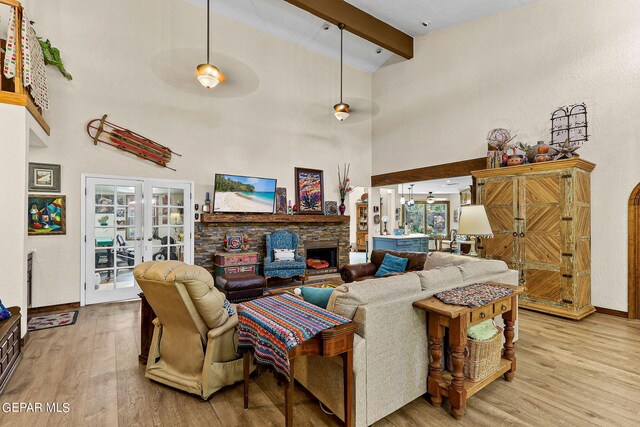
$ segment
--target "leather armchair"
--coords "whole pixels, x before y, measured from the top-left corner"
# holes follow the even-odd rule
[[[216,391],[225,386],[243,380],[242,359],[236,355],[237,343],[236,327],[238,323],[237,313],[230,317],[224,306],[225,296],[214,287],[212,276],[202,267],[189,265],[176,261],[166,261],[160,262],[150,261],[137,265],[133,274],[157,316],[154,322],[154,331],[148,358],[145,376],[154,381],[197,395],[206,400]]]
[[[405,272],[412,271],[418,271],[423,270],[428,254],[420,252],[399,252],[380,249],[372,251],[369,263],[355,264],[348,264],[343,267],[340,272],[342,280],[346,283],[376,278],[375,274],[381,265],[385,255],[388,253],[395,256],[409,259]]]

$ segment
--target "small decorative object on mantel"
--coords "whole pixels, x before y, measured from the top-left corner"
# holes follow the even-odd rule
[[[287,214],[287,192],[286,188],[282,187],[277,187],[275,195],[276,200],[275,201],[275,213],[281,215]]]
[[[296,207],[299,215],[322,215],[324,207],[323,186],[323,171],[319,170],[302,168],[295,168],[296,202],[296,206],[294,206],[294,212]]]
[[[337,201],[325,201],[325,215],[338,215],[338,206]]]
[[[28,235],[66,235],[66,196],[62,195],[30,195],[28,197],[28,204],[27,208],[28,214]]]
[[[210,193],[208,192],[206,192],[205,201],[203,205],[202,206],[202,212],[205,213],[210,213],[211,211],[211,204]]]
[[[137,156],[161,166],[175,171],[176,170],[166,165],[172,160],[172,154],[181,155],[172,151],[172,150],[155,142],[148,138],[106,120],[107,116],[106,114],[100,119],[91,120],[86,127],[88,135],[92,138],[94,145],[101,142]]]
[[[350,178],[348,177],[350,169],[350,164],[344,164],[344,168],[341,172],[339,165],[338,168],[338,178],[340,198],[341,203],[339,207],[340,215],[344,215],[346,208],[345,204],[344,204],[347,194],[353,191],[353,187],[351,185]]]
[[[57,193],[61,191],[61,166],[57,164],[33,163],[29,163],[29,180],[28,178],[29,185],[28,187],[29,191],[40,191]]]
[[[232,235],[227,235],[224,240],[225,246],[225,251],[229,252],[246,251],[249,249],[248,238],[241,234],[236,234]]]
[[[553,160],[570,159],[570,158],[579,157],[579,154],[574,152],[581,146],[577,145],[574,145],[567,140],[565,142],[559,146],[552,146],[550,154]]]

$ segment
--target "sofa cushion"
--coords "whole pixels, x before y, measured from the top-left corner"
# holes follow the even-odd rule
[[[352,320],[359,306],[386,299],[393,298],[399,295],[412,293],[421,291],[421,287],[420,280],[416,273],[411,272],[402,275],[379,278],[354,282],[342,285],[336,288],[328,302],[327,309]]]
[[[464,282],[480,279],[489,276],[506,272],[508,268],[507,264],[503,261],[497,260],[490,260],[480,259],[479,262],[474,262],[465,264],[459,266]]]
[[[453,254],[440,252],[430,252],[426,258],[423,264],[423,270],[428,270],[449,265],[453,265],[456,266],[476,262],[479,260],[478,258]]]
[[[418,252],[401,252],[385,250],[381,249],[376,250],[372,251],[370,261],[378,268],[380,267],[383,261],[386,254],[390,254],[397,257],[406,258],[409,260],[405,269],[405,271],[418,271],[422,270],[428,253]]]
[[[382,263],[376,272],[374,277],[382,277],[388,274],[393,273],[399,273],[404,272],[408,263],[408,258],[397,257],[388,253],[385,255]]]
[[[454,287],[463,284],[463,276],[458,266],[446,266],[445,267],[435,268],[418,272],[416,272],[420,279],[422,290],[427,290],[431,292],[439,291],[449,287]]]

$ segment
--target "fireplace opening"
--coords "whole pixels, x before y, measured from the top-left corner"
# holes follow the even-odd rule
[[[338,242],[328,241],[316,241],[314,242],[309,242],[304,244],[305,252],[305,259],[307,266],[308,275],[315,275],[335,273],[338,272],[338,261],[339,257],[338,248]]]

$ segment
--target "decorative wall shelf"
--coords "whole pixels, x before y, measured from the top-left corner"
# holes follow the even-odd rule
[[[349,224],[350,216],[326,215],[287,215],[265,214],[201,214],[201,222],[206,224],[211,223],[215,224],[236,223],[276,223],[280,224],[285,223],[299,224],[308,223],[313,224],[322,223]]]

